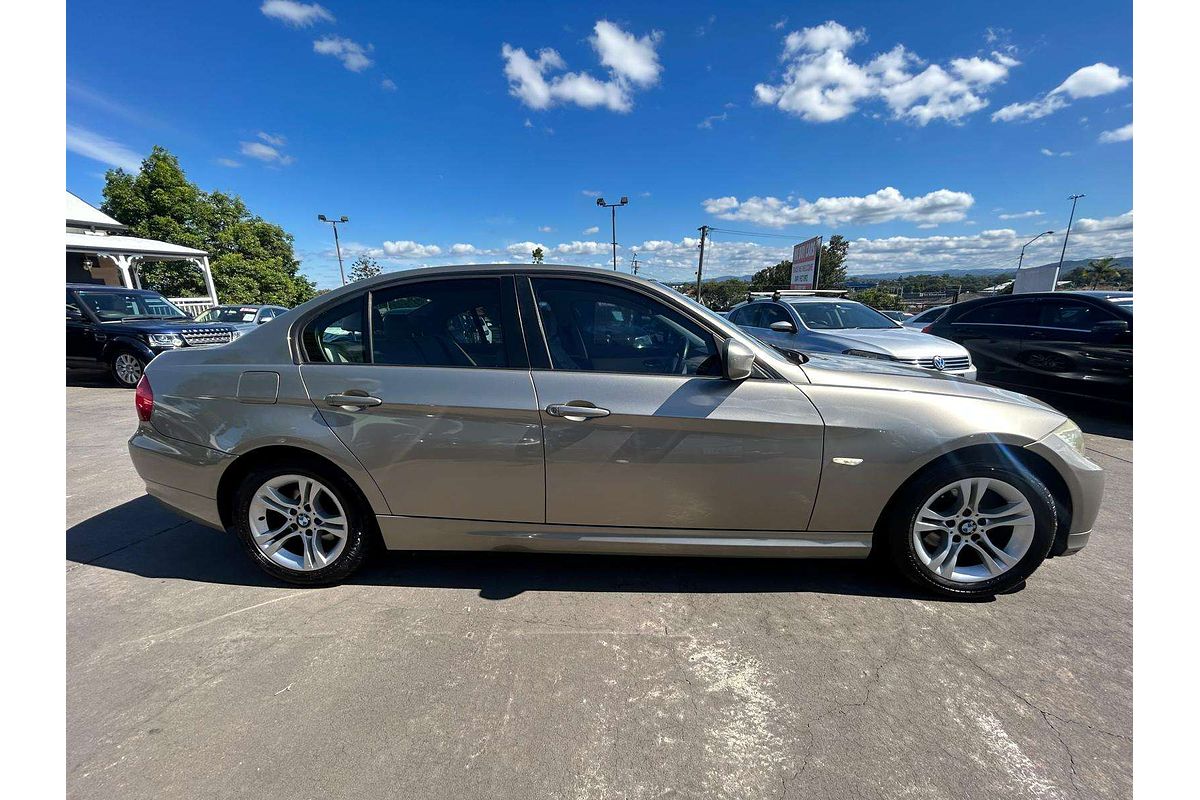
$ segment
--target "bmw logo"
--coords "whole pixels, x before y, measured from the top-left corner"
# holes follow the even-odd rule
[[[939,371],[944,370],[946,365],[945,360],[941,355],[935,355],[932,360],[933,367]]]

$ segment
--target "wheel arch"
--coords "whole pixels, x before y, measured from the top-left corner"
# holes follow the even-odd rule
[[[233,524],[232,506],[236,489],[253,470],[264,466],[282,464],[301,466],[309,466],[315,470],[328,472],[340,479],[354,494],[362,509],[377,540],[382,541],[374,508],[356,481],[341,467],[329,458],[307,449],[292,445],[267,445],[247,452],[234,459],[224,470],[218,483],[217,492],[218,512],[223,526],[228,530]]]
[[[156,357],[154,353],[147,345],[135,338],[124,335],[118,335],[106,343],[101,354],[101,360],[107,364],[121,351],[130,351],[142,358],[147,364]]]
[[[1000,443],[989,443],[966,446],[943,454],[923,465],[898,486],[880,512],[873,530],[872,553],[883,553],[886,523],[895,510],[895,505],[909,487],[927,473],[949,463],[971,463],[981,461],[990,461],[1027,471],[1044,484],[1054,498],[1057,523],[1054,543],[1050,551],[1049,556],[1061,555],[1065,549],[1073,511],[1070,491],[1065,481],[1054,466],[1043,457],[1023,447]]]

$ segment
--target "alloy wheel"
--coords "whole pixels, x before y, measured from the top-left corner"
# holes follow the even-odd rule
[[[347,516],[340,501],[325,485],[308,476],[289,474],[274,477],[263,483],[254,494],[248,509],[249,524],[254,544],[262,554],[274,563],[289,570],[308,572],[324,568],[335,562],[345,549],[348,532]]]
[[[122,353],[117,355],[114,361],[114,370],[119,380],[124,383],[130,385],[136,385],[142,376],[143,368],[141,361],[134,355],[127,353]]]
[[[1034,539],[1036,524],[1032,506],[1023,493],[1011,484],[994,478],[977,477],[956,481],[934,492],[917,513],[911,534],[915,554],[925,568],[939,578],[960,583],[977,583],[999,577],[1015,567],[1029,551]]]

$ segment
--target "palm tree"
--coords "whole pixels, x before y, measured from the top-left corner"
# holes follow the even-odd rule
[[[1100,259],[1090,261],[1081,272],[1083,279],[1090,282],[1093,289],[1097,288],[1101,283],[1112,282],[1121,278],[1114,257],[1105,257]]]

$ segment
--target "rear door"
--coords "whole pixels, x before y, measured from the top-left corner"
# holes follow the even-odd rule
[[[931,333],[960,343],[968,350],[978,371],[978,381],[1021,387],[1033,386],[1035,381],[1020,359],[1023,340],[1037,323],[1038,311],[1035,300],[1031,299],[997,301],[980,305],[955,318],[948,325],[939,319]]]
[[[511,276],[489,275],[407,281],[375,290],[336,307],[307,323],[302,336],[306,362],[300,368],[310,396],[327,424],[373,476],[395,515],[542,523],[545,517],[544,472],[541,424],[519,324]]]
[[[99,324],[91,319],[90,312],[69,288],[66,292],[66,361],[69,366],[82,367],[95,366],[99,361],[102,351],[103,341],[96,335],[100,329]]]
[[[736,383],[721,378],[716,336],[700,322],[652,294],[593,277],[533,277],[527,317],[536,317],[545,336],[539,352],[530,338],[533,377],[542,411],[546,458],[546,517],[548,523],[672,530],[806,531],[820,474],[823,428],[819,415],[803,392],[789,382],[765,374]]]

